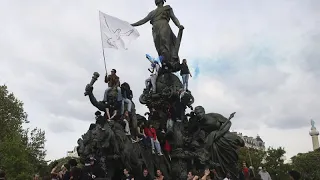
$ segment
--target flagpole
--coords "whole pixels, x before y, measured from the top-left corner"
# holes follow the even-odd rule
[[[101,12],[99,10],[99,16],[100,28],[101,40],[103,55],[104,65],[106,73],[107,75],[106,61],[104,48],[103,44],[103,40],[102,36],[103,38],[102,33],[102,26],[100,18],[102,18],[100,16]]]

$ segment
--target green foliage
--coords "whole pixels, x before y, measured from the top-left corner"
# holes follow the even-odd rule
[[[305,179],[307,178],[311,180],[316,180],[320,179],[320,170],[319,172],[320,166],[320,150],[316,150],[318,151],[315,151],[307,153],[300,153],[297,155],[291,158],[292,160],[292,164],[295,170],[299,171]]]
[[[288,164],[284,164],[284,156],[286,152],[284,148],[280,147],[276,149],[270,147],[267,151],[267,155],[265,159],[266,163],[264,165],[272,178],[273,179],[278,179],[285,180],[289,178],[288,176],[288,172],[291,168],[292,167]]]
[[[266,155],[266,152],[262,150],[258,150],[253,148],[251,148],[244,147],[240,149],[239,156],[239,166],[241,166],[243,162],[247,162],[245,163],[249,166],[253,166],[256,171],[258,167],[262,166],[262,162]]]
[[[268,148],[268,150],[266,151],[258,150],[250,148],[241,148],[239,154],[239,165],[241,166],[244,161],[248,166],[252,166],[254,167],[256,171],[255,173],[257,174],[258,167],[266,167],[267,170],[272,178],[273,179],[283,180],[287,180],[289,178],[287,172],[293,168],[290,164],[285,164],[284,161],[284,156],[286,152],[284,148],[280,147],[276,149],[272,148]]]
[[[8,179],[20,180],[31,179],[36,172],[41,174],[47,172],[47,163],[44,159],[46,152],[44,149],[45,137],[45,132],[37,128],[30,131],[27,128],[25,131],[22,127],[23,123],[28,123],[27,119],[27,115],[24,111],[23,107],[23,103],[16,98],[13,94],[8,91],[6,86],[0,86],[0,168],[5,171]]]

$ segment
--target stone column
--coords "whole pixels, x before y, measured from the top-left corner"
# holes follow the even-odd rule
[[[313,150],[319,149],[319,142],[318,135],[319,137],[319,132],[314,125],[314,121],[312,119],[311,123],[312,125],[310,133],[309,133],[312,138]]]

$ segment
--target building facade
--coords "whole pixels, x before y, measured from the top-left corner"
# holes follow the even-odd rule
[[[67,151],[67,157],[78,158],[79,157],[77,151],[77,147],[76,147],[71,151]]]
[[[236,134],[243,139],[245,143],[245,147],[250,148],[261,150],[265,150],[265,143],[258,134],[256,138],[247,136],[242,134],[243,133],[232,132]]]

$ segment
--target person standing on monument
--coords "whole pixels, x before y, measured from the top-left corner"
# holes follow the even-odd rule
[[[117,90],[117,100],[118,102],[122,100],[122,96],[121,91],[119,78],[116,74],[116,70],[114,69],[111,70],[111,75],[106,75],[105,78],[105,83],[108,83],[108,87],[105,91],[104,97],[103,101],[106,102],[108,102],[108,94],[110,90],[116,88]]]
[[[156,82],[158,75],[158,74],[160,67],[158,62],[156,61],[154,61],[151,65],[151,70],[150,68],[148,69],[151,73],[150,77],[148,79],[147,78],[145,82],[146,88],[146,90],[149,90],[150,84],[152,85],[152,92],[155,93],[156,93]]]
[[[159,156],[162,156],[163,154],[161,150],[161,147],[157,137],[156,131],[155,129],[149,121],[148,124],[144,129],[144,132],[149,139],[150,137],[150,140],[152,148],[152,153],[155,154],[155,149],[156,149]]]
[[[187,64],[187,60],[185,59],[183,59],[181,66],[180,74],[182,78],[183,83],[183,87],[185,91],[188,91],[188,84],[189,76],[192,77],[192,76],[189,69]]]

